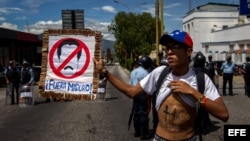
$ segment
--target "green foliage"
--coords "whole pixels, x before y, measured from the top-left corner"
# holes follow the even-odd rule
[[[153,50],[155,49],[155,31],[156,29],[155,24],[155,20],[150,13],[135,14],[135,13],[128,12],[130,13],[121,12],[117,13],[110,26],[108,26],[108,29],[110,33],[114,34],[114,35],[116,39],[115,46],[115,50],[118,60],[120,64],[125,64],[125,66],[129,66],[129,61],[133,61],[133,60],[135,56],[139,56],[144,54],[148,54]]]
[[[131,59],[127,59],[125,68],[126,68],[130,71],[134,70],[133,69],[133,60]]]

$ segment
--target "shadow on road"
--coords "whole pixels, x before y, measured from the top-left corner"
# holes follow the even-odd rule
[[[106,101],[115,100],[119,98],[117,97],[109,97],[111,98],[106,98]]]
[[[204,135],[208,134],[212,132],[214,132],[221,128],[222,127],[217,125],[221,123],[217,121],[211,121],[212,124],[209,126],[208,126],[206,130],[203,134]]]

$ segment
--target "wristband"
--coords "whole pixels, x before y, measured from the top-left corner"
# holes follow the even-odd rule
[[[208,98],[205,96],[204,95],[200,102],[200,105],[203,106],[204,106],[207,101]]]
[[[199,98],[198,103],[201,103],[202,101],[205,97],[204,95],[203,95]]]

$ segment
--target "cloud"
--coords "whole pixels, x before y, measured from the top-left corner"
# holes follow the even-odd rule
[[[0,21],[5,21],[6,19],[4,17],[0,17]]]
[[[103,6],[101,9],[105,11],[113,13],[117,13],[117,12],[114,7],[110,6]]]
[[[14,13],[21,12],[24,10],[16,7],[6,7],[4,8],[0,8],[0,14],[4,14],[9,15],[7,14]]]
[[[108,32],[107,28],[109,27],[107,26],[111,24],[108,22],[101,22],[95,19],[87,18],[85,20],[85,28],[87,28],[93,30],[102,32],[103,36],[104,39],[111,40],[115,40],[114,36]]]
[[[172,14],[164,12],[164,16],[170,17],[174,16]]]
[[[173,4],[166,5],[163,7],[169,9],[177,7],[182,5],[182,3],[171,3]]]
[[[184,19],[180,18],[173,18],[170,20],[175,21],[182,21]]]
[[[54,21],[48,20],[50,21],[39,21],[34,24],[24,26],[23,29],[24,32],[29,32],[35,34],[41,34],[45,31],[43,30],[52,29],[62,29],[62,20]],[[85,21],[85,28],[92,29],[90,30],[98,31],[102,32],[103,36],[104,39],[111,40],[115,40],[114,36],[108,32],[107,27],[107,26],[111,24],[107,22],[102,22],[95,19],[86,18]],[[17,25],[16,28],[17,30]]]
[[[32,33],[36,34],[40,34],[44,32],[44,30],[51,29],[62,29],[62,20],[54,21],[48,20],[50,21],[39,21],[34,24],[30,25],[29,26],[29,32]],[[25,31],[27,32],[28,31],[27,28],[27,26]]]
[[[5,22],[3,22],[0,26],[1,27],[9,29],[16,30],[18,29],[18,26],[14,24]]]
[[[155,16],[155,5],[153,4],[149,4],[151,5],[144,5],[143,8],[142,12],[146,12],[151,13],[151,15]]]
[[[20,16],[22,17],[17,17],[14,19],[19,20],[25,20],[29,19],[25,16]]]

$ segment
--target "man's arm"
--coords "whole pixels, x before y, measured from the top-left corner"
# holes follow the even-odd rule
[[[9,80],[7,76],[7,69],[4,70],[5,81],[6,79],[6,84],[9,84]]]
[[[31,76],[29,82],[28,83],[29,85],[32,84],[32,83],[34,79],[34,73],[33,69],[29,69],[29,72]]]
[[[220,69],[221,70],[225,69],[224,68],[224,63],[223,62],[221,66]]]
[[[93,61],[95,65],[95,66],[99,73],[104,74],[105,74],[108,81],[115,87],[120,91],[129,97],[132,98],[137,95],[143,92],[143,90],[139,83],[134,86],[132,86],[122,81],[115,76],[109,72],[108,72],[104,66],[104,64],[102,60],[101,59],[98,61],[94,58],[93,57]]]
[[[245,65],[247,64],[243,63],[239,69],[240,74],[245,74],[246,73],[245,69]]]

